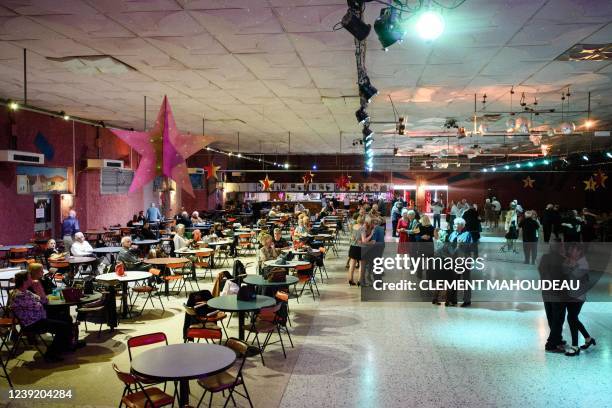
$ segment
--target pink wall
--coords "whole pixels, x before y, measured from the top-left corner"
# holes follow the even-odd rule
[[[118,139],[108,129],[99,129],[99,141],[96,140],[96,128],[88,125],[74,123],[75,139],[74,152],[76,157],[77,187],[74,198],[74,207],[77,212],[83,230],[102,227],[118,222],[125,224],[132,214],[143,208],[142,192],[128,195],[115,195],[101,196],[99,190],[99,171],[84,170],[86,158],[122,159],[129,168],[130,162],[130,147]],[[34,142],[37,133],[42,132],[47,140],[54,147],[54,156],[52,160],[45,160],[45,167],[73,167],[73,122],[21,110],[14,112],[0,110],[0,149],[11,148],[11,135],[17,135],[16,149],[31,152],[39,152]],[[15,171],[17,164],[0,163],[0,244],[24,243],[33,237],[34,219],[33,194],[21,195],[17,194]],[[58,226],[61,217],[58,205],[53,219]],[[60,233],[56,228],[56,236]],[[54,201],[59,205],[60,200]]]

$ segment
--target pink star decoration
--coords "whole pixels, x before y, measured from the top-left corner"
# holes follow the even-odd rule
[[[203,148],[211,139],[207,137],[188,134],[181,134],[177,129],[170,104],[165,96],[161,106],[153,129],[147,132],[139,132],[114,129],[110,130],[140,154],[142,158],[128,192],[134,192],[155,179],[156,176],[162,175],[172,179],[193,198],[194,194],[188,173],[188,169],[185,160]]]

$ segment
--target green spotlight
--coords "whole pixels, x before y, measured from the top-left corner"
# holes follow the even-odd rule
[[[432,11],[426,11],[419,16],[415,27],[418,35],[424,40],[428,41],[437,39],[444,31],[444,20],[440,14],[436,12]]]

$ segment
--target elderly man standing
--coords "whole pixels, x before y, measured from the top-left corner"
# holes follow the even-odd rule
[[[65,218],[62,224],[62,234],[65,250],[67,252],[71,253],[71,247],[73,243],[73,239],[76,233],[80,231],[79,221],[76,217],[76,213],[74,210],[70,210],[67,218]]]

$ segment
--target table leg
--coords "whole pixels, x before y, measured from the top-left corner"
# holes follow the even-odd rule
[[[127,295],[128,287],[128,283],[129,282],[126,281],[122,282],[122,317],[123,319],[127,319],[128,313],[128,299]]]
[[[244,340],[245,336],[244,335],[244,330],[245,312],[243,311],[239,311],[238,314],[238,326],[239,324],[238,330],[239,336],[238,336],[240,340]]]
[[[167,297],[169,296],[169,282],[166,278],[165,280],[164,278],[165,283],[164,285],[166,298]],[[167,273],[167,269],[166,266],[163,267],[164,271],[163,276],[165,277]]]
[[[179,407],[185,407],[189,405],[189,380],[180,380],[179,399]]]

